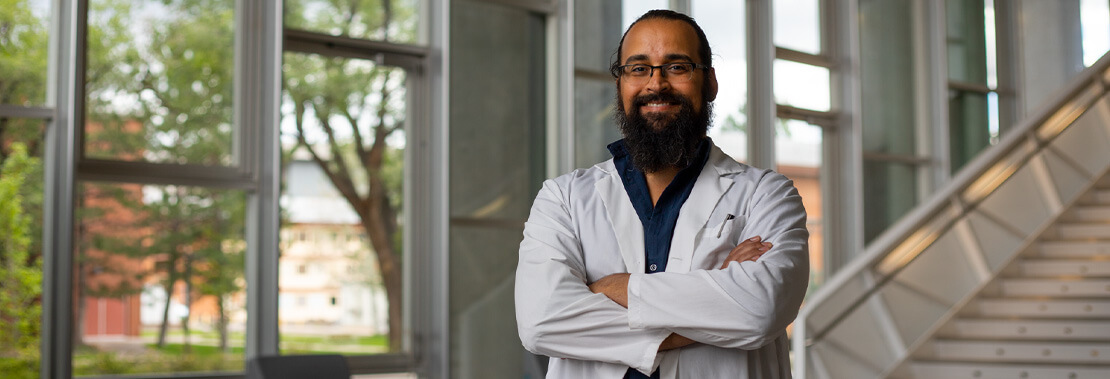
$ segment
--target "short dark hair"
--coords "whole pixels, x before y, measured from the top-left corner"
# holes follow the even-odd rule
[[[685,14],[665,9],[657,9],[648,12],[641,16],[626,29],[619,43],[610,67],[610,72],[614,72],[618,66],[622,65],[621,58],[622,48],[624,40],[629,30],[635,25],[641,21],[651,19],[659,19],[681,21],[691,26],[694,30],[699,40],[698,54],[702,64],[712,68],[712,52],[706,36],[704,32],[693,18]]]

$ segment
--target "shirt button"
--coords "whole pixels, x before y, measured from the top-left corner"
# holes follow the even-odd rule
[[[657,270],[657,266],[656,264],[652,264],[649,266],[649,270],[652,272],[658,271]]]

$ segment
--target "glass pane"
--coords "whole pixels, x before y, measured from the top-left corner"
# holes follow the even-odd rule
[[[913,83],[915,60],[913,46],[912,12],[913,6],[911,0],[861,0],[859,5],[860,17],[861,86],[862,128],[863,151],[911,156],[916,155],[915,102]]]
[[[514,325],[513,282],[522,229],[534,198],[546,176],[546,66],[546,16],[518,8],[486,2],[454,1],[451,6],[450,116],[451,134],[449,154],[450,252],[449,282],[450,294],[450,342],[451,378],[526,378],[526,363],[535,361],[523,348]]]
[[[575,31],[574,52],[575,68],[599,72],[605,75],[606,82],[613,83],[608,70],[624,30],[620,29],[620,24],[614,21],[621,17],[621,3],[613,1],[574,2],[574,25]]]
[[[605,146],[623,137],[613,120],[613,113],[615,109],[614,100],[616,96],[616,88],[613,81],[599,81],[584,79],[575,79],[575,145],[575,167],[590,167],[597,163],[613,158]]]
[[[746,106],[747,88],[745,28],[745,6],[743,2],[724,0],[693,0],[692,5],[692,15],[698,22],[705,32],[713,51],[713,66],[719,85],[718,95],[713,103],[714,119],[709,135],[724,152],[739,161],[747,161],[747,129]]]
[[[810,235],[809,243],[811,276],[810,285],[812,291],[824,281],[823,225],[821,184],[823,131],[821,127],[809,124],[803,121],[794,120],[776,119],[776,166],[775,170],[791,179],[801,195],[807,214],[807,225]]]
[[[43,278],[42,261],[43,174],[41,137],[44,130],[44,121],[38,120],[0,118],[0,321],[0,372],[0,378],[39,378],[39,352],[41,313],[40,298]]]
[[[1083,46],[1083,61],[1085,66],[1091,66],[1110,49],[1110,2],[1099,0],[1081,0],[1081,19]]]
[[[831,110],[830,74],[829,69],[780,59],[775,59],[773,67],[775,100],[778,104],[819,111],[827,111]]]
[[[233,76],[235,61],[234,0],[186,1],[167,2],[158,0],[130,1],[91,0],[89,5],[88,28],[87,107],[85,133],[85,156],[90,158],[167,163],[214,165],[233,165]]]
[[[864,230],[865,244],[870,242],[914,207],[918,201],[917,197],[918,189],[916,168],[910,164],[898,162],[864,159],[863,164],[863,192],[868,200],[864,202]]]
[[[0,61],[0,104],[31,106],[40,106],[45,103],[46,95],[49,46],[50,2],[29,0],[7,0],[0,7]]]
[[[622,23],[622,33],[635,21],[646,12],[656,9],[669,9],[669,0],[622,0],[622,7],[623,12]]]
[[[990,118],[987,94],[954,90],[950,90],[949,108],[951,164],[952,172],[956,172],[965,164],[991,143]]]
[[[777,46],[813,54],[821,54],[820,37],[820,30],[821,26],[819,0],[774,0],[773,6],[774,18],[773,22],[774,32],[774,44]]]
[[[75,376],[95,376],[226,371],[243,371],[246,311],[246,283],[244,277],[245,192],[194,187],[81,182],[78,189],[75,275],[75,341],[72,362]]]
[[[424,43],[426,39],[422,32],[421,7],[423,2],[419,0],[389,0],[381,1],[347,0],[342,1],[328,0],[284,0],[284,21],[287,28],[306,30],[330,35],[408,44]]]
[[[403,226],[403,184],[407,75],[403,69],[375,64],[367,60],[288,53],[284,55],[284,86],[281,122],[283,153],[286,157],[283,172],[281,255],[279,263],[279,325],[281,351],[288,354],[315,353],[369,354],[402,351],[405,337],[402,230]]]
[[[983,0],[946,0],[948,68],[948,76],[950,80],[968,83],[987,84],[986,31],[985,17],[986,13]]]

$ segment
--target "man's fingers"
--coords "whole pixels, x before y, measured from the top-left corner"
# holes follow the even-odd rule
[[[726,268],[730,262],[754,261],[763,254],[771,249],[773,244],[766,242],[760,242],[759,236],[743,241],[728,254],[722,264],[721,269]]]

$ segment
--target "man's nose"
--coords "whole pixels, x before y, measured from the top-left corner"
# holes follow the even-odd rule
[[[664,73],[663,68],[652,68],[652,71],[647,83],[645,84],[645,88],[649,91],[658,93],[660,92],[664,92],[670,89],[670,85]]]

